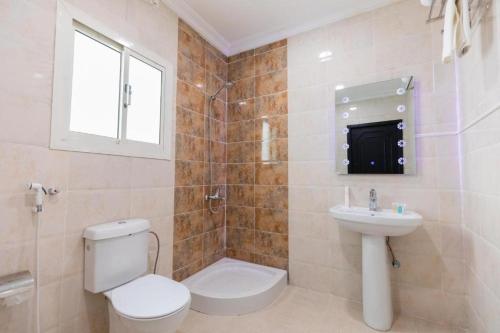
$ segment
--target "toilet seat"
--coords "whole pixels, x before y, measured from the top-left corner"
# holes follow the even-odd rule
[[[182,284],[162,276],[150,274],[127,283],[104,293],[110,301],[117,313],[123,316],[134,319],[155,319],[171,315],[182,309],[190,303],[191,298],[189,290]]]

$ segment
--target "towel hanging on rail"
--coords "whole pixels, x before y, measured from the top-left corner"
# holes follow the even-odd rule
[[[448,0],[446,4],[444,16],[443,41],[442,58],[442,63],[450,63],[453,59],[454,55],[462,56],[470,49],[471,43],[471,24],[469,8],[469,0]]]
[[[460,27],[458,31],[459,36],[458,37],[459,44],[458,45],[458,55],[462,56],[467,53],[471,46],[471,22],[470,15],[469,0],[459,0],[460,4],[459,10],[460,20]]]
[[[455,53],[457,42],[457,30],[459,23],[459,19],[460,19],[455,0],[448,0],[446,4],[444,18],[443,38],[442,59],[442,63],[450,63],[452,60]]]

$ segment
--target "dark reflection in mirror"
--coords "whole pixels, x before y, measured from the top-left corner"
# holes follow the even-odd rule
[[[340,89],[336,93],[336,110],[335,114],[336,128],[336,168],[338,173],[343,174],[415,174],[415,156],[413,82],[413,76]]]

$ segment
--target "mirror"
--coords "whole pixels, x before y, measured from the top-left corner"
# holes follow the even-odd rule
[[[413,91],[414,84],[412,76],[399,78],[357,86],[344,88],[340,85],[336,87],[335,130],[336,171],[340,174],[416,174],[414,106]]]

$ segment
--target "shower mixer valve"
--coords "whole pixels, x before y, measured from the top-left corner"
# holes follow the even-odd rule
[[[210,194],[205,195],[205,199],[206,201],[213,200],[224,200],[224,197],[220,195],[220,193],[219,189],[217,189],[214,195],[208,195]]]

